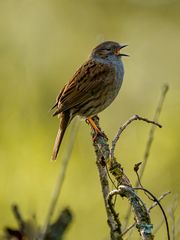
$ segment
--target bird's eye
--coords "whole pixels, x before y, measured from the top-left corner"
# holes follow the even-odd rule
[[[103,49],[101,50],[103,51],[111,51],[111,48],[105,48]]]

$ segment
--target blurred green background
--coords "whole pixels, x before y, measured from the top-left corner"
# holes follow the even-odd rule
[[[113,40],[130,45],[124,51],[132,57],[124,58],[125,72],[125,77],[122,89],[118,97],[111,106],[99,115],[102,127],[111,141],[120,125],[135,113],[152,119],[163,83],[168,83],[170,87],[160,119],[163,128],[156,131],[155,138],[143,181],[143,185],[158,196],[167,190],[171,190],[173,194],[180,193],[179,182],[180,182],[179,141],[180,126],[179,122],[180,112],[180,100],[179,95],[180,77],[180,1],[166,0],[77,0],[73,1],[57,0],[0,0],[0,122],[0,157],[1,161],[0,174],[1,178],[0,197],[0,228],[9,225],[15,226],[15,222],[10,209],[11,203],[18,203],[24,215],[29,218],[34,212],[41,225],[47,213],[53,187],[55,183],[60,166],[62,157],[66,150],[71,129],[67,131],[57,162],[53,164],[49,161],[58,126],[58,118],[52,118],[48,110],[52,106],[59,91],[65,83],[85,60],[94,46],[105,40]],[[93,150],[88,127],[85,123],[81,121],[74,148],[63,188],[63,192],[59,200],[56,213],[65,206],[70,206],[74,214],[74,221],[66,235],[66,240],[77,239],[104,239],[108,235],[108,231]],[[116,155],[133,183],[137,179],[133,170],[134,164],[142,160],[150,125],[140,122],[131,125],[123,135],[117,146]],[[159,210],[155,209],[152,215],[152,221],[158,225],[162,218]],[[125,200],[121,200],[122,218],[124,217],[127,204]],[[168,208],[173,201],[170,195],[162,204]],[[164,239],[165,230],[163,226],[157,235],[157,239]]]

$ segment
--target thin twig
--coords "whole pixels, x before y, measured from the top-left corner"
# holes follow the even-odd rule
[[[149,132],[148,137],[148,139],[145,148],[142,164],[139,175],[140,179],[141,180],[146,166],[149,155],[151,148],[155,132],[156,128],[155,125],[152,125]],[[168,93],[169,86],[166,84],[164,84],[161,91],[160,98],[158,102],[157,106],[154,113],[153,120],[153,121],[158,122],[159,117],[163,106],[166,95],[167,91]],[[131,207],[129,207],[127,211],[127,213],[125,217],[125,223],[124,228],[127,228],[131,214]],[[136,187],[140,186],[139,185],[139,181],[137,179],[135,186]]]
[[[75,119],[72,124],[71,131],[70,139],[69,140],[68,147],[66,153],[62,159],[62,161],[60,165],[60,168],[57,180],[53,191],[49,208],[45,221],[42,231],[42,235],[40,236],[40,240],[42,240],[45,238],[48,228],[50,221],[52,217],[58,200],[60,195],[65,177],[65,175],[67,168],[71,155],[74,143],[79,124],[79,122]]]
[[[123,236],[129,232],[132,228],[136,226],[136,222],[135,222],[132,224],[123,231],[121,236]],[[171,193],[169,190],[168,192],[166,192],[159,197],[158,200],[159,202],[165,198],[165,197]],[[156,205],[157,207],[157,202],[155,202],[148,208],[148,212],[150,212]]]
[[[154,207],[158,205],[158,202],[159,202],[163,199],[168,195],[172,193],[169,191],[168,191],[163,194],[157,199],[159,201],[157,202],[155,202],[150,206],[152,207],[149,207],[148,211],[150,212]]]
[[[113,141],[112,142],[112,147],[110,153],[111,160],[112,159],[114,159],[114,153],[117,142],[119,139],[122,133],[126,128],[126,127],[134,121],[137,120],[146,121],[144,122],[150,123],[159,127],[160,129],[162,126],[160,124],[152,120],[146,119],[148,118],[141,117],[137,115],[133,115],[133,116],[119,128],[118,132],[115,137]]]
[[[138,165],[135,164],[134,170],[137,176],[138,182],[139,182],[139,186],[142,188],[144,188],[141,182],[141,180],[138,172],[139,168],[140,167],[135,167]],[[147,192],[146,194],[146,190],[144,193],[152,202],[153,200],[149,194]],[[140,162],[140,166],[142,163],[143,162]]]

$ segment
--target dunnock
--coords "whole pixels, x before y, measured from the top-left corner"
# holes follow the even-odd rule
[[[97,133],[101,132],[96,126],[91,117],[99,113],[111,104],[117,95],[119,91],[122,84],[124,73],[124,69],[121,57],[127,55],[119,52],[122,49],[128,45],[120,45],[119,43],[111,41],[107,41],[100,44],[92,50],[89,58],[77,71],[69,82],[62,89],[57,97],[56,102],[52,109],[56,109],[53,116],[58,115],[60,116],[60,124],[54,146],[52,156],[52,160],[56,159],[63,137],[67,127],[73,118],[78,115],[87,119]]]

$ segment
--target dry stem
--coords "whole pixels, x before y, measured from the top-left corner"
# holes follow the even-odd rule
[[[150,127],[149,135],[148,133],[148,139],[145,148],[143,159],[141,167],[139,174],[139,179],[141,180],[143,176],[148,159],[152,144],[156,128],[155,124]],[[168,93],[169,86],[166,84],[164,84],[161,91],[160,98],[157,104],[157,106],[154,113],[153,120],[154,122],[158,122],[159,117],[163,106],[166,95],[167,91]],[[131,208],[130,206],[125,217],[125,223],[124,228],[127,228],[131,214]],[[139,181],[137,179],[135,186],[136,187],[140,186],[139,185]]]
[[[56,181],[54,190],[52,194],[51,201],[49,207],[49,208],[45,221],[42,231],[42,235],[40,236],[40,240],[42,240],[44,239],[48,229],[49,224],[55,210],[55,208],[57,204],[58,199],[59,199],[63,184],[65,178],[65,174],[67,169],[68,163],[70,159],[74,143],[75,138],[79,124],[79,122],[75,120],[73,121],[71,133],[68,146],[66,153],[62,159],[62,161],[60,165],[60,168],[57,181]]]

